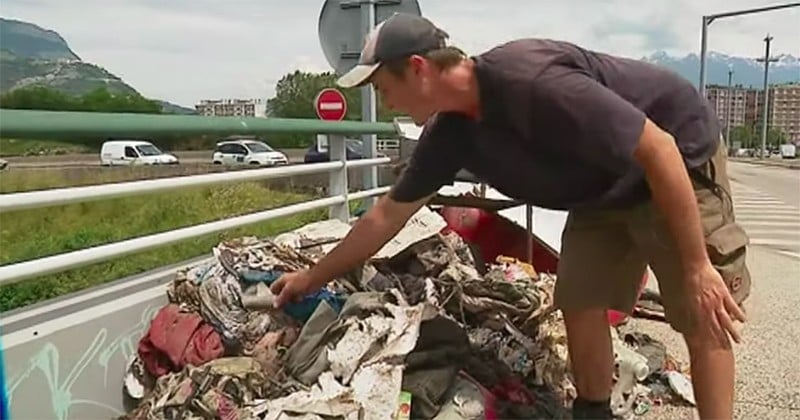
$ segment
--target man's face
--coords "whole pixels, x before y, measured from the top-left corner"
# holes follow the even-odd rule
[[[372,76],[371,80],[384,105],[388,108],[409,115],[417,125],[423,125],[437,110],[437,104],[435,92],[435,85],[438,72],[428,61],[418,55],[410,58],[403,77],[399,77],[391,73],[385,68],[381,68]]]

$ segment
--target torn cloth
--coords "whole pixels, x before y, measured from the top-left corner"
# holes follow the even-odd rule
[[[178,371],[187,365],[200,365],[223,355],[224,350],[219,336],[211,326],[205,323],[197,314],[182,312],[179,306],[170,304],[162,308],[156,315],[152,321],[146,335],[141,338],[138,347],[138,354],[142,361],[146,370],[153,376],[158,377],[170,372]]]
[[[313,387],[308,391],[300,391],[280,399],[266,402],[258,409],[268,413],[267,419],[291,418],[289,413],[347,417],[354,415],[372,419],[391,418],[397,406],[402,384],[405,357],[417,344],[425,305],[407,306],[404,301],[396,305],[388,294],[362,292],[351,295],[338,315],[323,301],[301,331],[297,341],[285,357],[285,367],[296,380]],[[332,407],[336,407],[336,413],[331,413]]]

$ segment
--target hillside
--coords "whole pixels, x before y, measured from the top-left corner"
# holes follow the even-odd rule
[[[116,94],[131,94],[140,95],[137,90],[115,75],[98,65],[83,61],[69,46],[66,40],[56,32],[31,23],[10,19],[0,18],[0,37],[2,44],[0,51],[0,94],[24,87],[41,86],[53,89],[72,95],[81,95],[103,86],[110,92]],[[164,113],[194,114],[194,110],[178,106],[165,101],[151,98],[160,103]]]
[[[55,31],[45,29],[33,24],[11,19],[0,18],[0,39],[2,39],[2,47],[17,56],[34,59],[57,60],[75,60],[80,61],[80,57],[71,50],[64,39]]]
[[[764,63],[757,62],[754,58],[737,57],[710,51],[707,58],[707,84],[727,85],[729,68],[733,69],[733,84],[748,87],[763,87]],[[684,57],[674,57],[662,52],[657,52],[648,57],[644,57],[643,60],[672,69],[695,84],[699,83],[700,60],[698,54],[689,54]],[[787,54],[773,56],[779,62],[770,63],[769,72],[769,83],[774,84],[793,82],[800,82],[800,58]]]

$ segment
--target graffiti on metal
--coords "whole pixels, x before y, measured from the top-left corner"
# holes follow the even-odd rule
[[[110,362],[123,363],[135,354],[139,339],[146,331],[158,308],[148,307],[142,312],[142,317],[138,322],[109,341],[109,328],[99,329],[93,340],[87,345],[83,353],[72,366],[65,369],[59,364],[62,357],[72,359],[71,355],[61,355],[58,347],[51,342],[45,343],[38,352],[33,355],[22,371],[12,376],[8,384],[8,402],[12,412],[16,411],[13,406],[15,394],[19,387],[40,374],[49,388],[49,395],[52,405],[54,419],[67,420],[71,411],[76,405],[91,406],[109,411],[110,415],[122,415],[121,407],[114,407],[105,402],[97,401],[91,397],[97,397],[88,393],[89,398],[82,398],[73,392],[74,385],[83,379],[97,381],[98,374],[102,374],[102,381],[104,388],[121,390],[122,377],[113,377],[109,383],[109,368],[118,372],[125,366],[110,366]],[[44,396],[40,394],[37,399],[40,405]],[[64,378],[60,377],[64,371],[69,371]],[[31,398],[25,398],[26,402],[30,402]]]

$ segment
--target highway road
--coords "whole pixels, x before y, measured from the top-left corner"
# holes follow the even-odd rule
[[[9,168],[35,168],[58,167],[73,167],[100,166],[99,154],[73,154],[71,155],[37,156],[18,156],[5,158],[9,163]],[[213,151],[209,150],[207,151],[184,151],[170,152],[178,157],[180,163],[190,165],[211,164],[211,158]],[[302,163],[306,149],[283,149],[282,151],[286,154],[291,163]]]

